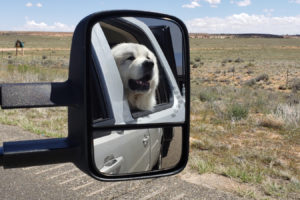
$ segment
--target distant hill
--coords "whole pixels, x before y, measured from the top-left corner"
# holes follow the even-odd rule
[[[242,34],[214,34],[196,33],[191,33],[189,34],[190,38],[218,38],[222,39],[229,38],[300,38],[300,35],[283,35],[265,34],[250,33]]]
[[[0,36],[3,35],[23,35],[40,36],[50,36],[65,37],[69,37],[73,35],[73,32],[46,32],[30,31],[0,31]]]
[[[285,35],[265,34],[250,33],[240,34],[216,34],[198,33],[190,33],[189,36],[191,38],[219,38],[223,39],[228,38],[300,38],[300,34],[294,35]],[[22,35],[41,36],[67,37],[71,37],[73,36],[73,32],[48,32],[30,31],[0,31],[0,36],[3,35]]]

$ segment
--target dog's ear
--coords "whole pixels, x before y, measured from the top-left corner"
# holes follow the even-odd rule
[[[120,51],[119,52],[117,48],[115,48],[119,45],[115,46],[114,49],[113,47],[111,51],[117,65],[118,66],[119,66],[123,57]]]

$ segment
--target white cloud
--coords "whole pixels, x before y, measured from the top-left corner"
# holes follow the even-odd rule
[[[241,7],[249,6],[251,4],[251,0],[245,0],[237,2],[237,5]]]
[[[276,10],[272,9],[265,9],[262,11],[268,15],[268,16],[272,15],[272,13]]]
[[[194,8],[202,6],[197,2],[200,0],[193,0],[193,2],[192,0],[190,4],[185,4],[181,6],[184,8]]]
[[[71,26],[64,24],[60,22],[56,22],[52,25],[49,25],[44,22],[36,22],[35,20],[31,20],[26,17],[26,22],[24,26],[20,28],[20,29],[28,31],[46,31],[63,32],[70,32],[74,31],[75,27],[76,26]]]
[[[224,18],[216,17],[212,17],[198,18],[186,21],[189,32],[196,33],[258,33],[281,34],[300,34],[300,15],[296,16],[276,17],[269,16],[263,15],[250,15],[246,13],[241,13],[239,14],[235,14]]]
[[[27,2],[29,3],[25,4],[26,7],[33,7],[33,4],[31,2]],[[41,3],[37,3],[35,6],[40,8],[41,6],[42,8],[42,4]]]
[[[264,9],[263,11],[267,13],[274,12],[274,9]]]
[[[181,6],[184,8],[192,8],[201,7],[201,6],[198,2],[201,0],[193,0],[189,3],[191,4],[185,4]],[[209,3],[211,7],[216,7],[218,6],[216,5],[221,3],[221,0],[203,0]]]
[[[210,4],[220,4],[221,2],[221,0],[204,0]]]
[[[218,3],[219,5],[221,2],[221,0],[204,0],[209,3],[211,7],[216,8]]]
[[[42,7],[42,4],[41,3],[37,3],[36,6],[38,7]]]
[[[34,5],[30,2],[29,2],[24,6],[28,7],[32,7]]]
[[[251,0],[242,0],[240,1],[230,0],[231,5],[232,4],[236,4],[241,7],[245,7],[250,5],[251,4]]]
[[[289,3],[293,3],[300,4],[300,0],[290,0]]]

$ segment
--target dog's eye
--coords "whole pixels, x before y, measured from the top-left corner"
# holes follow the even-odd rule
[[[126,60],[128,60],[132,61],[136,58],[133,56],[128,57]]]
[[[150,60],[150,57],[149,56],[145,57],[149,60]]]

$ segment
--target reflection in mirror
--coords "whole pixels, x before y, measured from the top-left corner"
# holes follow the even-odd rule
[[[169,19],[121,17],[115,17],[111,18],[106,18],[95,24],[92,30],[91,43],[92,59],[99,77],[103,77],[105,81],[105,86],[108,93],[106,101],[111,103],[111,111],[105,111],[113,113],[115,124],[134,123],[142,124],[157,123],[182,123],[185,119],[185,99],[184,88],[185,82],[184,77],[184,54],[183,35],[180,29],[176,23]],[[94,126],[101,126],[101,122]]]
[[[171,128],[160,128],[114,131],[105,132],[103,131],[93,133],[94,158],[94,162],[97,170],[104,175],[119,175],[133,173],[140,173],[155,170],[169,169],[176,166],[181,157],[182,137],[182,127],[173,127]]]
[[[184,74],[185,70],[183,36],[181,30],[176,23],[169,19],[122,17],[104,18],[93,26],[91,38],[91,55],[94,73],[101,81],[94,84],[91,93],[96,94],[91,97],[91,110],[93,117],[93,151],[95,167],[99,172],[105,175],[123,175],[133,173],[139,173],[172,168],[180,161],[182,149],[182,126],[185,122],[185,94],[184,90],[186,82]],[[170,124],[170,128],[149,128],[118,131],[111,127],[118,125],[124,126],[134,124],[147,126],[160,123]],[[105,126],[110,126],[109,131],[103,131]],[[101,93],[97,99],[96,93]]]

